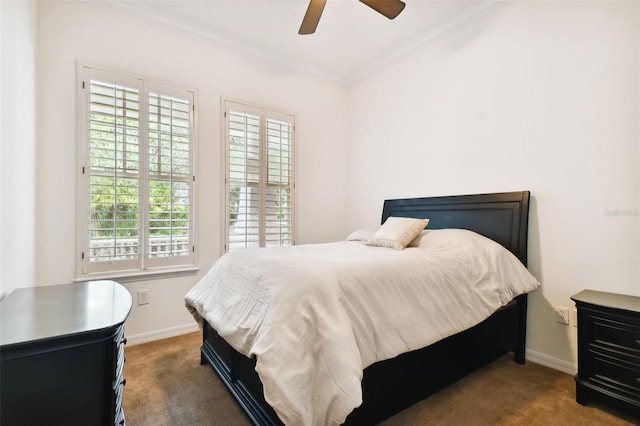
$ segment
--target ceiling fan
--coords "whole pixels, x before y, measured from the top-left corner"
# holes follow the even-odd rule
[[[310,2],[298,33],[302,35],[311,34],[315,32],[327,0],[310,0]],[[398,0],[358,0],[390,19],[393,19],[398,16],[405,6],[405,2]]]

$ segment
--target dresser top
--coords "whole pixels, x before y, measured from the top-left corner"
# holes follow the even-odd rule
[[[579,293],[571,297],[571,299],[578,303],[588,304],[640,313],[640,297],[635,296],[612,293],[590,290],[584,290]]]
[[[104,280],[58,285],[16,289],[0,302],[0,346],[9,345],[83,333],[108,328],[122,324],[126,319],[131,309],[132,299],[128,290],[116,282]]]

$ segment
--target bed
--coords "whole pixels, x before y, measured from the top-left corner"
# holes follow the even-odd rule
[[[361,403],[346,418],[344,423],[368,425],[378,423],[505,354],[512,351],[515,362],[524,364],[528,291],[516,295],[479,323],[426,346],[366,365],[361,378]],[[429,218],[428,230],[460,229],[473,231],[498,243],[509,251],[525,266],[527,261],[528,212],[530,195],[528,191],[517,192],[388,200],[384,202],[381,224],[391,217]],[[231,346],[206,319],[200,318],[188,300],[187,306],[201,322],[203,333],[203,344],[201,348],[201,363],[210,365],[217,373],[253,423],[257,425],[283,425],[277,413],[265,400],[264,388],[256,369],[256,356],[247,357]],[[332,423],[325,419],[320,423]]]

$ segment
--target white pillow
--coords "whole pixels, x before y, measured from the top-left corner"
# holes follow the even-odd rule
[[[393,248],[399,250],[403,249],[417,236],[421,233],[423,229],[427,226],[429,219],[421,219],[398,217],[389,217],[372,238],[367,241],[367,245]]]
[[[346,238],[346,241],[366,241],[372,238],[376,232],[381,228],[380,224],[375,226],[362,228],[354,231]]]
[[[447,229],[425,230],[411,242],[409,246],[430,249],[440,249],[477,243],[489,242],[489,244],[499,244],[475,232],[469,230],[452,228]]]

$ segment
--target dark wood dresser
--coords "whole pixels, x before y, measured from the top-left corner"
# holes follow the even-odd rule
[[[575,377],[577,402],[584,405],[596,398],[629,410],[635,415],[640,416],[640,297],[622,295],[589,290],[585,290],[572,297],[577,307],[578,319],[578,372]]]
[[[132,298],[127,289],[114,281],[93,281],[70,284],[16,289],[0,302],[0,422],[1,426],[26,425],[125,425],[124,414],[122,409],[124,350],[124,323],[128,316],[132,305]]]

